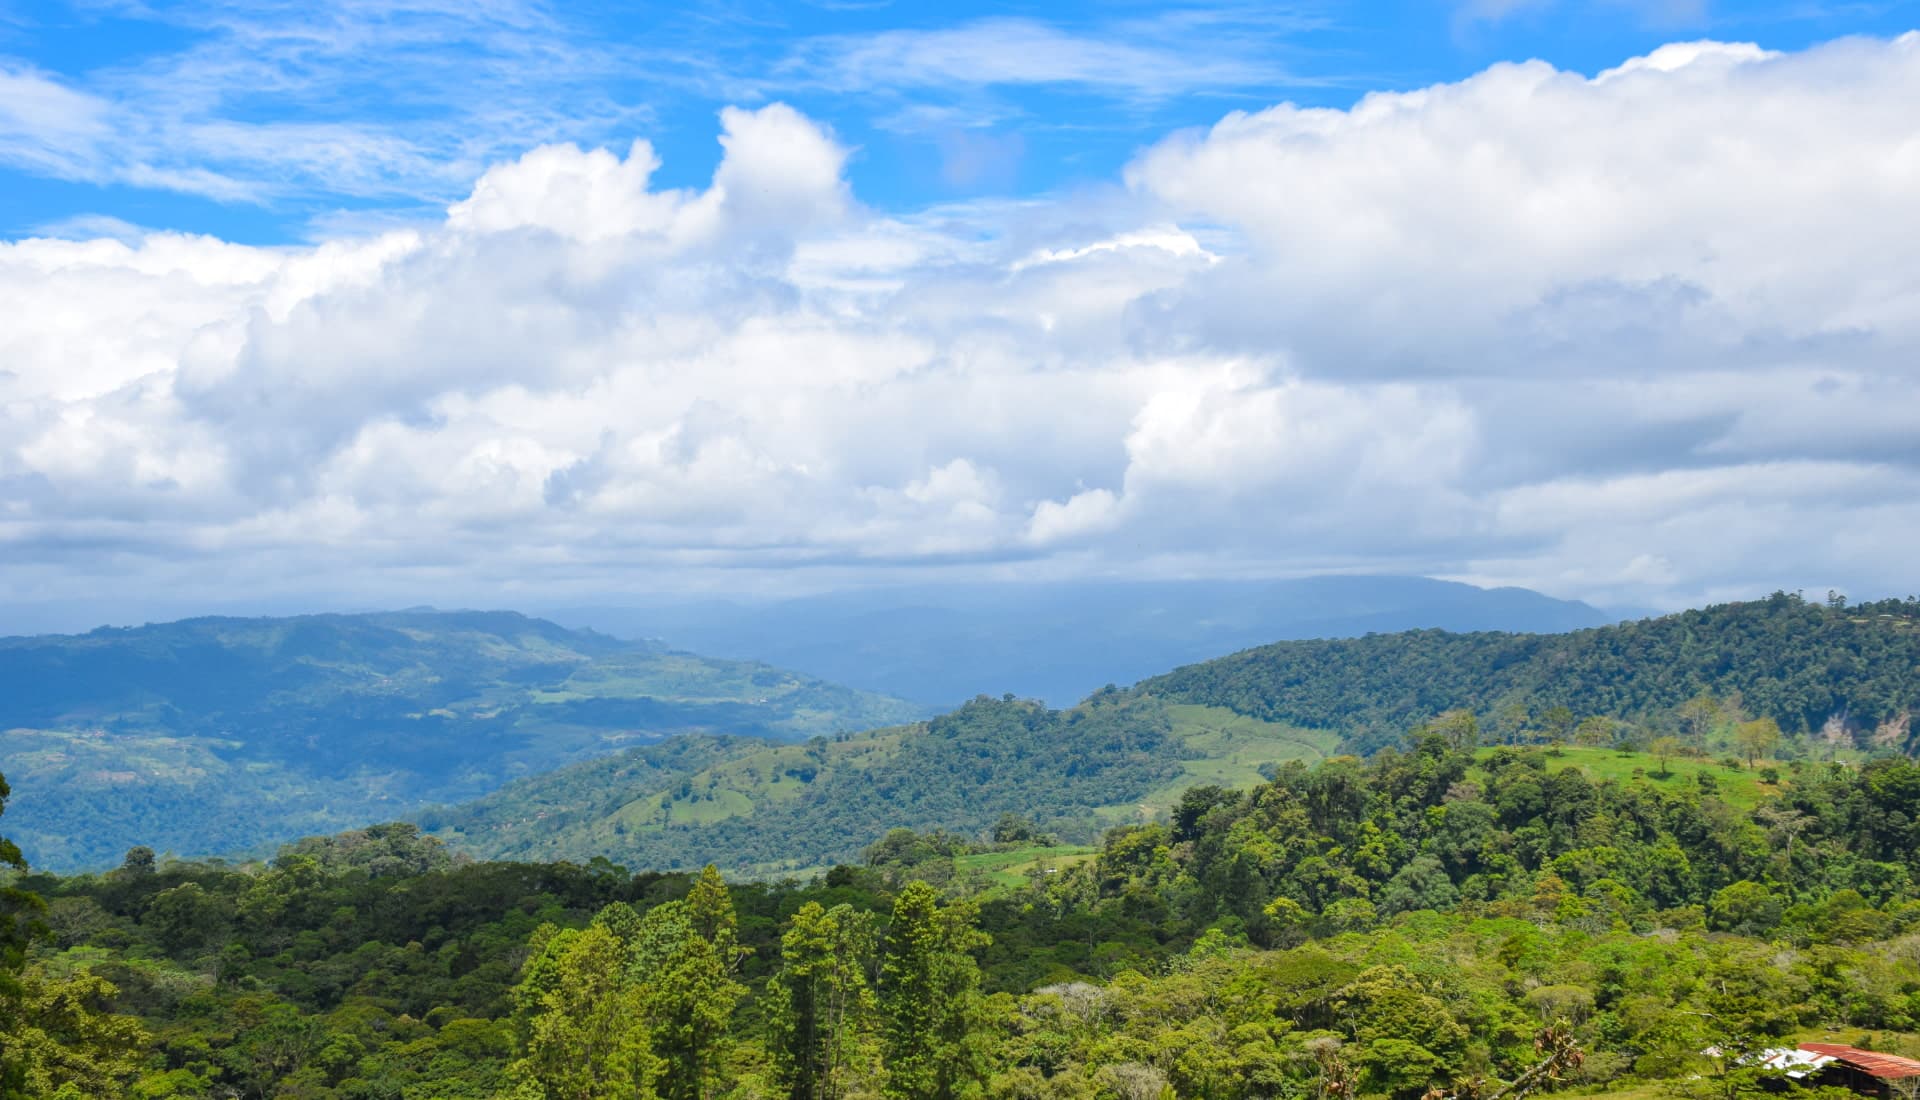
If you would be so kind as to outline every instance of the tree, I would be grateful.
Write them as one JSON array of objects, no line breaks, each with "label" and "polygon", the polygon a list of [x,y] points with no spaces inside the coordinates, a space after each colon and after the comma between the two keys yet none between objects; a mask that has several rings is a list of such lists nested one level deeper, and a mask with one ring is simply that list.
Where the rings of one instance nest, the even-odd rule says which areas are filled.
[{"label": "tree", "polygon": [[734,1010],[746,990],[732,977],[743,954],[737,943],[737,919],[730,894],[715,866],[706,866],[684,902],[655,907],[641,923],[633,977],[644,985],[646,1009],[654,1035],[654,1050],[663,1063],[662,1094],[670,1100],[707,1100],[716,1084],[727,1049],[728,1030]]},{"label": "tree", "polygon": [[141,923],[152,928],[163,946],[172,951],[202,946],[213,937],[220,923],[218,904],[199,883],[190,881],[157,893],[148,901]]},{"label": "tree", "polygon": [[[41,916],[46,912],[46,905],[36,894],[0,880],[0,1020],[20,1018],[25,991],[19,980],[29,944],[47,932]],[[29,1095],[24,1091],[26,1066],[15,1043],[0,1040],[0,1100]],[[0,872],[7,868],[23,872],[29,868],[20,848],[4,836],[0,836]],[[4,815],[6,801],[12,793],[4,775],[0,775],[0,815]]]},{"label": "tree", "polygon": [[932,887],[916,880],[900,892],[892,911],[881,978],[882,1049],[887,1073],[883,1094],[898,1100],[951,1100],[984,1075],[984,1061],[977,1032],[980,1010],[978,967],[968,952],[989,942],[974,926],[974,909],[962,903],[942,908]]},{"label": "tree", "polygon": [[127,850],[120,872],[126,877],[143,877],[154,874],[156,866],[156,854],[150,846],[136,846]]},{"label": "tree", "polygon": [[842,903],[829,910],[810,900],[796,912],[781,940],[782,966],[768,982],[769,1048],[776,1080],[791,1100],[833,1100],[843,1095],[860,1073],[862,1030],[876,1003],[868,975],[877,944],[875,916]]},{"label": "tree", "polygon": [[1753,767],[1759,758],[1772,752],[1782,741],[1782,733],[1775,719],[1768,716],[1741,723],[1737,728],[1734,735],[1735,744],[1746,757],[1749,768]]},{"label": "tree", "polygon": [[83,969],[65,977],[55,977],[37,965],[20,974],[14,994],[0,1010],[0,1099],[13,1100],[122,1096],[139,1067],[139,1055],[149,1038],[137,1020],[108,1010],[119,990],[103,979]]},{"label": "tree", "polygon": [[1571,709],[1563,705],[1556,705],[1547,709],[1541,716],[1541,723],[1547,740],[1550,745],[1559,746],[1567,741],[1575,725],[1575,716]]},{"label": "tree", "polygon": [[514,1021],[521,1052],[508,1071],[526,1092],[543,1100],[653,1100],[661,1063],[651,1051],[639,990],[628,972],[628,948],[606,924],[594,924],[583,930],[557,930],[548,925],[535,933],[536,949],[514,991]]},{"label": "tree", "polygon": [[991,835],[994,844],[1012,844],[1032,842],[1036,836],[1036,831],[1031,821],[1024,816],[1010,811],[1001,814],[993,827]]},{"label": "tree", "polygon": [[[43,930],[38,919],[45,909],[44,902],[34,894],[10,885],[0,886],[0,996],[6,992],[10,975],[18,972],[24,961],[26,946]],[[0,836],[0,867],[22,872],[28,870],[28,864],[18,846],[4,836]],[[12,794],[4,776],[0,773],[0,816],[4,816],[6,801]]]},{"label": "tree", "polygon": [[1764,937],[1777,926],[1783,910],[1783,901],[1763,885],[1747,879],[1730,884],[1716,892],[1710,900],[1709,913],[1714,928],[1746,936]]},{"label": "tree", "polygon": [[1681,752],[1683,747],[1678,738],[1671,736],[1663,736],[1653,740],[1648,749],[1657,759],[1659,766],[1659,776],[1664,778],[1672,774],[1669,767],[1670,759]]},{"label": "tree", "polygon": [[1569,1071],[1578,1069],[1585,1063],[1585,1053],[1575,1044],[1572,1028],[1565,1019],[1560,1019],[1548,1024],[1535,1038],[1534,1051],[1544,1057],[1524,1072],[1510,1084],[1493,1095],[1489,1100],[1515,1100],[1543,1084],[1558,1081]]},{"label": "tree", "polygon": [[1476,715],[1469,709],[1455,709],[1444,712],[1429,723],[1427,729],[1444,737],[1449,747],[1455,751],[1470,751],[1479,745],[1480,729]]},{"label": "tree", "polygon": [[1615,739],[1614,722],[1604,716],[1594,715],[1583,720],[1576,729],[1574,739],[1579,745],[1599,747],[1611,744]]},{"label": "tree", "polygon": [[1696,745],[1704,745],[1708,737],[1722,720],[1723,706],[1710,692],[1702,692],[1680,706],[1676,713],[1682,735]]},{"label": "tree", "polygon": [[1495,723],[1499,742],[1510,745],[1516,745],[1521,742],[1531,720],[1529,708],[1524,701],[1514,700],[1503,704],[1495,713]]},{"label": "tree", "polygon": [[1458,894],[1442,863],[1433,856],[1424,854],[1416,857],[1398,871],[1379,891],[1379,910],[1384,915],[1423,909],[1443,910],[1452,906],[1458,901]]},{"label": "tree", "polygon": [[1446,1004],[1428,992],[1419,978],[1401,966],[1374,966],[1362,972],[1336,995],[1353,1031],[1358,1063],[1377,1090],[1402,1096],[1417,1095],[1436,1082],[1452,1078],[1461,1067],[1469,1032],[1454,1019]]}]

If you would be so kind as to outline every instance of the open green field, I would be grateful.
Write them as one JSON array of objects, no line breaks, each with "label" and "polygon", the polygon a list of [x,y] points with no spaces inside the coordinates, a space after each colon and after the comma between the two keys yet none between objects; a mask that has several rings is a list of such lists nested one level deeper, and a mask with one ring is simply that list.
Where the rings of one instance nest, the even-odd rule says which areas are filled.
[{"label": "open green field", "polygon": [[[1668,760],[1666,773],[1662,772],[1659,760],[1650,753],[1621,751],[1609,748],[1570,746],[1559,750],[1559,755],[1550,758],[1549,768],[1552,772],[1576,767],[1595,780],[1612,780],[1624,783],[1642,783],[1661,790],[1698,789],[1699,776],[1705,774],[1713,777],[1719,797],[1730,805],[1749,810],[1778,795],[1790,781],[1784,773],[1778,786],[1762,782],[1758,769],[1730,768],[1716,760],[1675,756]],[[1496,750],[1484,747],[1479,754],[1483,757]]]},{"label": "open green field", "polygon": [[955,861],[956,871],[962,876],[983,873],[996,885],[1014,888],[1025,886],[1030,873],[1037,869],[1058,869],[1092,860],[1098,853],[1098,848],[1081,846],[1033,846],[1022,848],[979,853],[958,857]]},{"label": "open green field", "polygon": [[1166,707],[1175,734],[1195,756],[1182,762],[1182,774],[1134,803],[1100,810],[1102,818],[1113,822],[1155,817],[1169,810],[1186,790],[1194,786],[1213,785],[1241,789],[1253,787],[1265,781],[1260,768],[1296,759],[1315,761],[1334,753],[1340,738],[1336,733],[1262,721],[1219,707],[1172,703]]}]

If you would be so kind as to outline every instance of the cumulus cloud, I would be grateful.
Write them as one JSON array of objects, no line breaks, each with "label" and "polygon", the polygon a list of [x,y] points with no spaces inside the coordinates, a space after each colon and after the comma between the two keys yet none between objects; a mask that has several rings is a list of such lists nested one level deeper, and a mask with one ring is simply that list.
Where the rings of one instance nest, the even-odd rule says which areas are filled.
[{"label": "cumulus cloud", "polygon": [[10,599],[172,585],[486,602],[698,584],[754,583],[801,568],[842,579],[905,569],[1300,572],[1330,567],[1431,572],[1609,601],[1664,604],[1796,585],[1894,592],[1909,582],[1903,546],[1920,532],[1920,274],[1907,259],[1920,252],[1920,35],[1778,54],[1722,43],[1680,43],[1590,77],[1527,63],[1334,111],[1282,105],[1163,140],[1100,192],[887,217],[862,206],[845,181],[846,145],[788,106],[727,110],[718,121],[723,159],[704,188],[660,188],[654,147],[544,146],[486,169],[439,223],[291,249],[119,227],[111,238],[0,243],[0,530]]}]

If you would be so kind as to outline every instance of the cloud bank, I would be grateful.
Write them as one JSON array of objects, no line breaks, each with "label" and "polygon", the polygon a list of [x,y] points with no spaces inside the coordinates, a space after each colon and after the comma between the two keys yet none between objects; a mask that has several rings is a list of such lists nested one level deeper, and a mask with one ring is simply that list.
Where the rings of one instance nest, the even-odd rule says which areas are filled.
[{"label": "cloud bank", "polygon": [[[271,250],[167,233],[0,243],[0,600],[250,590],[501,603],[676,587],[849,582],[914,573],[1188,575],[1380,570],[1519,584],[1604,602],[1670,604],[1805,585],[1905,593],[1920,519],[1920,265],[1920,34],[1780,54],[1712,42],[1675,44],[1590,78],[1531,62],[1334,111],[1281,105],[1162,140],[1105,189],[1020,203],[876,215],[845,184],[848,149],[822,126],[780,104],[721,115],[722,163],[703,189],[658,188],[655,150],[545,146],[489,168],[438,225]],[[88,107],[51,95],[20,109],[58,113],[84,139]]]}]

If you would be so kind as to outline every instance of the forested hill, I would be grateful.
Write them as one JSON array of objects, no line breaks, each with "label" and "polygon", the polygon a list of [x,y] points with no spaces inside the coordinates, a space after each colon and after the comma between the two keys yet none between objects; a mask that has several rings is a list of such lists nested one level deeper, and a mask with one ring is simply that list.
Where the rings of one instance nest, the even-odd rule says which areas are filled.
[{"label": "forested hill", "polygon": [[18,841],[35,864],[64,868],[114,860],[135,843],[192,855],[231,852],[396,816],[428,803],[477,796],[509,780],[622,747],[687,732],[723,732],[788,740],[899,723],[925,715],[914,705],[751,662],[712,660],[653,644],[627,642],[511,613],[413,611],[268,619],[207,618],[79,635],[0,638],[0,759],[28,792],[15,806]]},{"label": "forested hill", "polygon": [[[718,862],[734,870],[763,874],[817,867],[852,858],[891,827],[980,831],[1005,812],[1029,816],[1045,828],[1089,839],[1099,831],[1099,809],[1128,807],[1163,790],[1162,811],[1185,784],[1183,759],[1194,755],[1191,722],[1177,726],[1160,701],[1107,693],[1071,710],[1052,710],[1036,702],[981,698],[925,724],[790,745],[738,738],[690,737],[638,748],[523,780],[467,806],[424,812],[420,824],[466,851],[489,858],[583,860],[600,854],[626,865],[674,869]],[[1290,754],[1277,736],[1268,739],[1265,754],[1276,759],[1313,751],[1300,745]]]},{"label": "forested hill", "polygon": [[1262,720],[1336,731],[1361,752],[1396,742],[1411,728],[1453,708],[1470,709],[1495,737],[1528,738],[1579,716],[1598,715],[1655,726],[1680,721],[1680,707],[1703,694],[1737,698],[1748,714],[1772,718],[1788,733],[1826,733],[1849,744],[1911,751],[1916,747],[1909,715],[1920,706],[1920,603],[1910,598],[1849,606],[1837,600],[1823,605],[1778,592],[1770,598],[1563,634],[1456,633],[1428,630],[1341,640],[1282,642],[1187,667],[1141,682],[1135,690],[1171,701],[1219,706]]}]

